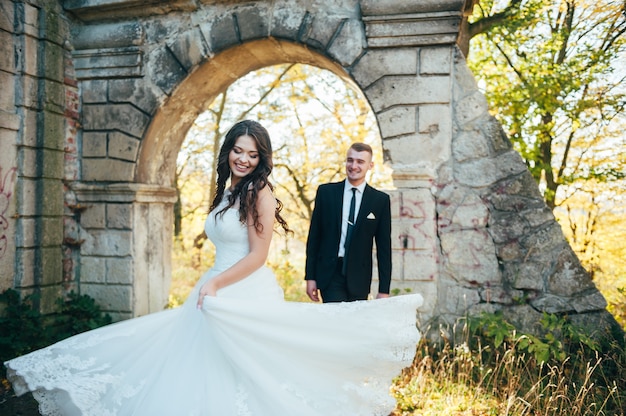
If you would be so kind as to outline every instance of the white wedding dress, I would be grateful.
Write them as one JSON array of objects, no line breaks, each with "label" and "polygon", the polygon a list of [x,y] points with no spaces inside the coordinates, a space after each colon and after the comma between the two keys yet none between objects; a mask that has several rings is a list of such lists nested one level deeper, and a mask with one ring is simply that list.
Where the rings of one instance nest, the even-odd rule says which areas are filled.
[{"label": "white wedding dress", "polygon": [[388,415],[395,403],[389,392],[392,379],[413,360],[419,335],[415,325],[416,310],[422,302],[421,296],[416,294],[362,302],[327,304],[286,302],[272,272],[264,266],[241,281],[219,291],[216,297],[205,297],[202,310],[195,308],[200,284],[235,263],[249,252],[247,228],[239,222],[237,210],[230,209],[222,216],[209,215],[205,225],[207,234],[217,247],[215,266],[201,278],[182,307],[117,323],[74,336],[45,348],[6,362],[8,377],[18,395],[32,390],[43,415],[136,416],[327,416]]}]

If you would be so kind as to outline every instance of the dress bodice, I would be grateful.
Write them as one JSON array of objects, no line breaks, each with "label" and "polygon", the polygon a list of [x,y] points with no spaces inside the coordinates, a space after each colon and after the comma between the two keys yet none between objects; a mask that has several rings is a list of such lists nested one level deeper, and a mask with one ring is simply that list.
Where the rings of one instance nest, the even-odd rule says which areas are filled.
[{"label": "dress bodice", "polygon": [[223,271],[231,266],[248,254],[250,250],[249,246],[247,225],[240,223],[238,209],[231,208],[222,213],[218,212],[225,206],[225,199],[219,206],[208,215],[205,224],[205,231],[208,237],[216,247],[216,254],[214,267],[215,271]]}]

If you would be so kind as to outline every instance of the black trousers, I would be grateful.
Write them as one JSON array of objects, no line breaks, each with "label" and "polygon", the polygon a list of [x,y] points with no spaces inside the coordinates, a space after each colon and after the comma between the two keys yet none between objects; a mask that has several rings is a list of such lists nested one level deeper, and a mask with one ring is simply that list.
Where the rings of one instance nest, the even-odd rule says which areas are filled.
[{"label": "black trousers", "polygon": [[336,302],[349,302],[359,300],[366,300],[368,295],[362,296],[355,295],[349,292],[347,285],[347,278],[342,272],[343,262],[343,258],[339,258],[330,283],[327,288],[320,290],[323,302],[325,303]]}]

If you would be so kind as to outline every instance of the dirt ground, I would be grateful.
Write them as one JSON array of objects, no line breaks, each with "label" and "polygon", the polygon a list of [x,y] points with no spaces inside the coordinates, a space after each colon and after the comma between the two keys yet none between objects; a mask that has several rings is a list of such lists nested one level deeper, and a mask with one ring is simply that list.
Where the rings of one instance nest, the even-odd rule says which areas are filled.
[{"label": "dirt ground", "polygon": [[16,397],[7,380],[3,379],[0,386],[0,416],[39,416],[38,407],[37,403],[30,393],[20,397]]}]

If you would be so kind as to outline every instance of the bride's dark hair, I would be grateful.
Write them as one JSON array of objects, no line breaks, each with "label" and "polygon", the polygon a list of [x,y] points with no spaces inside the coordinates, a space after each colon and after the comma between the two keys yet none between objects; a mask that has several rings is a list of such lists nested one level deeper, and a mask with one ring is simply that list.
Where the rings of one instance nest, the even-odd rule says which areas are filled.
[{"label": "bride's dark hair", "polygon": [[[248,135],[255,139],[259,158],[259,163],[253,171],[238,182],[228,197],[228,204],[217,213],[222,216],[225,211],[234,206],[239,198],[239,218],[242,223],[247,223],[248,215],[251,214],[256,232],[262,232],[262,225],[259,221],[259,214],[256,207],[259,192],[267,185],[272,192],[274,188],[268,178],[273,168],[272,149],[269,133],[260,123],[250,120],[245,120],[237,123],[228,131],[219,153],[217,164],[217,186],[216,193],[209,210],[211,213],[220,203],[224,195],[226,183],[231,173],[229,163],[229,155],[237,140],[241,136]],[[280,214],[283,206],[281,201],[276,199],[275,219],[286,232],[290,231],[289,227]]]}]

